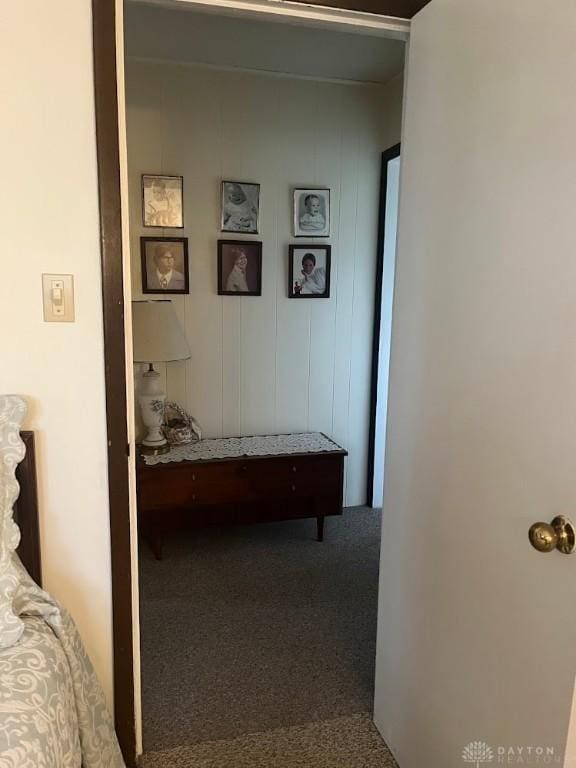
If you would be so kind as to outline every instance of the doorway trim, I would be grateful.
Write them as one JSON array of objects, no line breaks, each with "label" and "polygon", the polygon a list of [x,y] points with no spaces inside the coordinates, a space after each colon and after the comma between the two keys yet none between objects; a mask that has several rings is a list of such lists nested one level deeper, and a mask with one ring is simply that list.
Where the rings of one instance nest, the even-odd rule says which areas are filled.
[{"label": "doorway trim", "polygon": [[359,0],[338,0],[342,7],[313,5],[304,0],[297,0],[291,3],[284,0],[145,0],[146,4],[151,5],[185,9],[188,5],[200,11],[218,13],[224,10],[230,15],[279,21],[285,20],[289,23],[335,29],[354,33],[380,36],[408,41],[410,26],[409,19],[393,15],[392,11],[395,6],[393,2],[381,0],[382,9],[378,14],[363,10],[364,3]]},{"label": "doorway trim", "polygon": [[[136,768],[138,753],[136,696],[132,559],[130,508],[130,488],[134,471],[129,462],[129,440],[127,418],[127,388],[125,336],[125,302],[123,272],[122,225],[122,194],[121,187],[117,49],[116,38],[122,6],[121,0],[92,0],[94,83],[101,251],[104,351],[108,452],[108,471],[111,547],[114,709],[115,728],[126,765],[130,768]],[[185,3],[206,8],[210,6],[214,11],[234,9],[238,14],[277,19],[282,15],[306,25],[345,29],[362,34],[376,34],[387,38],[409,39],[410,20],[361,13],[362,0],[340,0],[348,9],[324,8],[274,0],[149,0],[151,4],[172,5]]]},{"label": "doorway trim", "polygon": [[366,504],[371,507],[373,503],[374,465],[374,455],[376,435],[376,425],[381,329],[381,311],[383,283],[386,211],[388,172],[388,163],[400,156],[402,144],[398,143],[382,153],[379,209],[376,272],[375,279],[374,328],[373,337],[371,377],[370,411],[369,430]]},{"label": "doorway trim", "polygon": [[116,47],[116,0],[92,0],[94,87],[100,230],[107,435],[108,443],[108,474],[111,553],[114,719],[116,731],[125,762],[131,768],[136,766],[137,747],[136,734],[132,591],[132,557],[131,552],[129,443],[127,422],[126,369],[120,166]]}]

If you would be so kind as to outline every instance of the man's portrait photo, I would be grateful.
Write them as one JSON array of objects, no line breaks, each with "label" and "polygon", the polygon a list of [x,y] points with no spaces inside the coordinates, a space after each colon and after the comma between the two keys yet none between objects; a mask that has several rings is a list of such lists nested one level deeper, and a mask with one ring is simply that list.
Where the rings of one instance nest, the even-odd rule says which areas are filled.
[{"label": "man's portrait photo", "polygon": [[330,190],[323,188],[316,189],[312,188],[306,189],[299,188],[294,190],[294,236],[299,237],[330,237]]},{"label": "man's portrait photo", "polygon": [[145,175],[142,178],[142,191],[143,223],[144,227],[180,228],[184,227],[183,218],[183,177],[177,176]]},{"label": "man's portrait photo", "polygon": [[187,294],[189,290],[188,238],[151,238],[141,237],[142,293],[165,294]]},{"label": "man's portrait photo", "polygon": [[330,290],[331,245],[289,245],[289,298],[329,298]]}]

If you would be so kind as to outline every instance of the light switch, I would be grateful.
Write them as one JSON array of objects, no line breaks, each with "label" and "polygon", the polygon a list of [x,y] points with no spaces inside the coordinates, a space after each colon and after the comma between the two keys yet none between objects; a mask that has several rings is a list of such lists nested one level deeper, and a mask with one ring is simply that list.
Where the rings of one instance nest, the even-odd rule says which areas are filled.
[{"label": "light switch", "polygon": [[43,295],[44,317],[44,322],[73,322],[75,318],[74,313],[74,298],[73,275],[42,274],[43,288]]}]

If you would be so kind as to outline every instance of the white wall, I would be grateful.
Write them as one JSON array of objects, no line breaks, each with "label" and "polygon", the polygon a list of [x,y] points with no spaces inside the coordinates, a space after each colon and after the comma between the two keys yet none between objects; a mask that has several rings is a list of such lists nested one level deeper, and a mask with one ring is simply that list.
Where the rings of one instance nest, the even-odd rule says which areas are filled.
[{"label": "white wall", "polygon": [[[128,143],[130,178],[133,291],[136,298],[141,288],[139,236],[163,232],[142,228],[140,178],[142,172],[183,174],[185,195],[185,230],[166,230],[164,234],[189,237],[191,294],[187,297],[172,297],[192,348],[192,360],[168,366],[168,395],[192,411],[210,436],[317,430],[326,432],[350,451],[347,467],[346,504],[365,503],[373,303],[381,152],[384,147],[382,109],[385,93],[381,86],[337,83],[130,59],[127,68]],[[219,234],[220,182],[222,178],[261,182],[261,235],[263,243],[263,296],[256,298],[218,297],[216,290],[216,244]],[[329,186],[332,191],[332,278],[331,299],[304,302],[287,299],[287,252],[291,237],[291,191],[294,186]]]},{"label": "white wall", "polygon": [[[22,394],[30,404],[26,427],[36,430],[44,585],[71,610],[111,703],[112,685],[111,601],[100,266],[92,59],[91,0],[60,0],[57,4],[33,0],[25,3],[1,3],[0,28],[4,31],[0,55],[0,68],[4,75],[0,88],[3,118],[0,124],[0,153],[4,182],[0,190],[0,237],[4,266],[0,289],[0,320],[2,331],[2,361],[0,365],[0,391]],[[42,321],[41,272],[74,273],[76,296],[76,322],[72,324],[47,324]]]}]

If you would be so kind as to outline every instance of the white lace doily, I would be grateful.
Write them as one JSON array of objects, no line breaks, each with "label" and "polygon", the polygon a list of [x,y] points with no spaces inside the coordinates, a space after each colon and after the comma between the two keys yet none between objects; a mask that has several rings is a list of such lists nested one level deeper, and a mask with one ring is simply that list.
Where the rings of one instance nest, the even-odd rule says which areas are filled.
[{"label": "white lace doily", "polygon": [[184,461],[212,460],[253,456],[265,456],[289,454],[333,452],[343,450],[340,446],[321,433],[302,433],[298,434],[205,439],[188,445],[174,447],[167,453],[156,456],[144,456],[147,465]]}]

